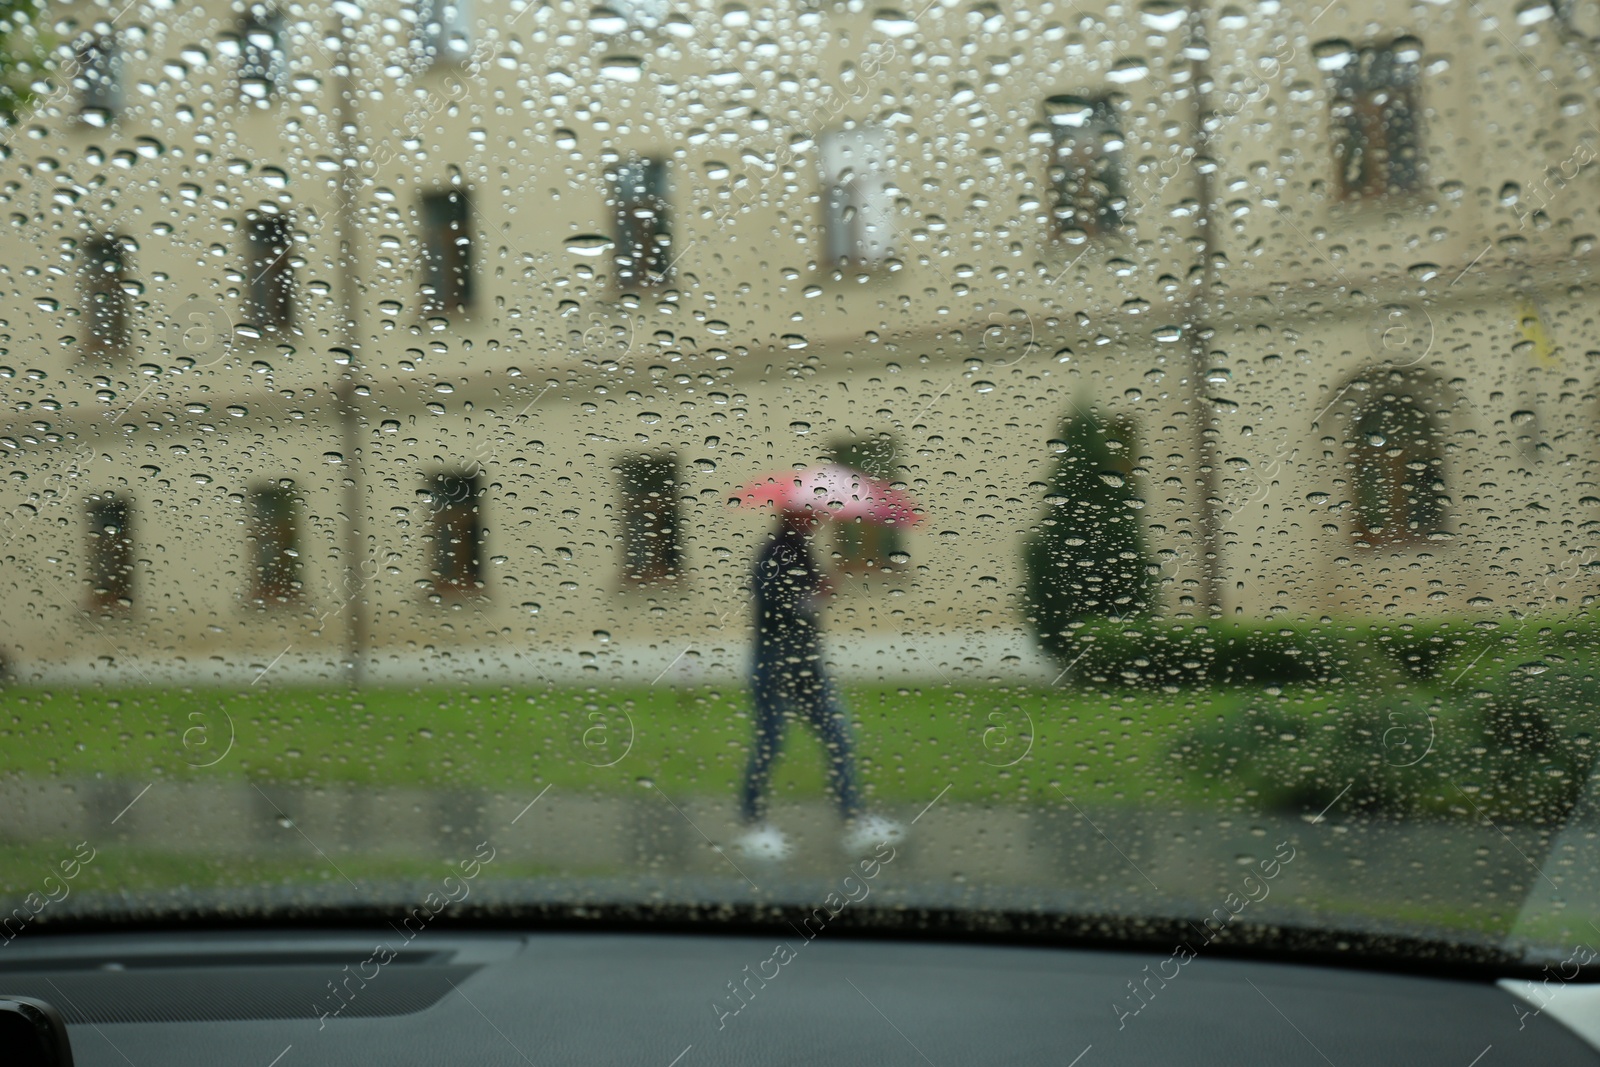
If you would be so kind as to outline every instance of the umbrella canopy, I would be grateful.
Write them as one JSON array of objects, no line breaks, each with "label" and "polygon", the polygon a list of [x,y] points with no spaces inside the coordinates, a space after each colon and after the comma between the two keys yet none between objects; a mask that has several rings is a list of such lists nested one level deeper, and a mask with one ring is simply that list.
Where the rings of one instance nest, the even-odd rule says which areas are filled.
[{"label": "umbrella canopy", "polygon": [[839,520],[864,520],[892,525],[914,525],[922,520],[911,497],[883,481],[842,464],[828,463],[795,470],[787,470],[764,475],[741,488],[733,502],[742,507],[759,507],[771,505],[778,510],[814,512],[818,517]]}]

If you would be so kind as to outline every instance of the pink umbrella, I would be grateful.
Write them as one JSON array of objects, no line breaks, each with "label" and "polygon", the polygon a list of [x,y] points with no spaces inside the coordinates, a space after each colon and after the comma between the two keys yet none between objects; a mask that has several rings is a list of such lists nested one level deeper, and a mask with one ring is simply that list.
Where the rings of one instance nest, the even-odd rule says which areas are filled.
[{"label": "pink umbrella", "polygon": [[908,495],[880,480],[841,464],[829,463],[796,470],[769,473],[747,484],[738,491],[732,502],[743,507],[774,506],[777,510],[814,511],[819,517],[840,520],[862,519],[889,525],[910,526],[922,521],[914,502]]}]

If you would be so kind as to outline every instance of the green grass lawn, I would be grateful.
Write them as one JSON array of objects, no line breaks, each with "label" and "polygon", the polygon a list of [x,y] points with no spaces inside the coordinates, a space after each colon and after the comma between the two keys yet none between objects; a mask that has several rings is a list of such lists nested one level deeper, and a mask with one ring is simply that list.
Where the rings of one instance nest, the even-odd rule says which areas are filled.
[{"label": "green grass lawn", "polygon": [[[301,785],[365,784],[526,790],[549,782],[568,789],[620,791],[647,779],[670,793],[732,795],[750,745],[749,697],[739,688],[487,688],[477,689],[316,689],[13,689],[0,691],[0,769],[61,778],[162,776],[172,780],[249,779]],[[989,803],[1059,802],[1055,788],[1101,804],[1204,799],[1216,785],[1181,767],[1169,753],[1194,727],[1262,694],[1244,690],[1178,694],[1098,693],[1074,689],[926,686],[849,688],[845,694],[854,720],[861,784],[879,802],[927,800],[950,784],[950,799]],[[774,785],[781,795],[819,795],[823,790],[822,749],[809,730],[794,727]]]},{"label": "green grass lawn", "polygon": [[[355,785],[489,790],[528,797],[550,783],[568,792],[623,793],[649,781],[673,798],[736,796],[750,741],[749,696],[740,688],[484,688],[473,689],[0,689],[0,771],[33,778],[262,782],[305,787]],[[1274,708],[1318,729],[1342,700],[1328,687],[1257,687],[1169,692],[933,685],[848,687],[860,777],[870,803],[922,807],[946,789],[945,802],[1002,806],[1061,805],[1064,795],[1087,806],[1206,812],[1228,819],[1248,813],[1256,803],[1236,775],[1209,776],[1173,755],[1199,729],[1251,709]],[[315,884],[333,873],[323,858],[179,856],[134,846],[112,850],[87,870],[79,889],[197,885]],[[1321,900],[1338,887],[1306,887],[1307,900],[1350,911],[1477,929],[1501,928],[1510,920],[1497,906],[1490,917],[1470,885],[1448,899]],[[781,798],[824,795],[822,747],[808,730],[794,726],[773,787]],[[430,876],[438,865],[420,859],[339,852],[341,868],[357,879]],[[0,844],[0,883],[31,889],[29,871],[46,872],[59,847]],[[550,874],[535,857],[508,857],[497,876]]]}]

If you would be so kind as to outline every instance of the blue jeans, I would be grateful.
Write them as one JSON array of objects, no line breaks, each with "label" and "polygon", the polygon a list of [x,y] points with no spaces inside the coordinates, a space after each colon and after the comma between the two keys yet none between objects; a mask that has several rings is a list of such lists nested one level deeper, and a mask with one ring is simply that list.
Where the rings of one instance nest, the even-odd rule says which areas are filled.
[{"label": "blue jeans", "polygon": [[774,762],[780,753],[787,719],[801,718],[817,730],[828,756],[827,781],[844,819],[852,818],[861,810],[854,782],[852,747],[847,714],[832,683],[823,675],[818,655],[800,656],[801,663],[788,662],[790,657],[774,655],[761,656],[754,668],[752,686],[755,709],[755,739],[745,774],[740,811],[746,823],[755,823],[765,817],[766,797]]}]

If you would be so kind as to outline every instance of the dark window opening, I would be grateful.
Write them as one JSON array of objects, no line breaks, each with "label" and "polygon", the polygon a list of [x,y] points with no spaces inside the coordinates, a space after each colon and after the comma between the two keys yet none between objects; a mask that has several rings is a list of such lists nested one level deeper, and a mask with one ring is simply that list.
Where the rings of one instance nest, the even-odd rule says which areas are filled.
[{"label": "dark window opening", "polygon": [[104,126],[121,110],[122,100],[119,51],[115,36],[108,34],[98,34],[82,39],[76,50],[77,72],[73,82],[79,93],[79,116],[90,125]]},{"label": "dark window opening", "polygon": [[123,245],[118,238],[107,236],[92,239],[85,244],[82,258],[85,342],[84,350],[91,355],[108,356],[125,352],[130,342],[131,297],[129,293]]},{"label": "dark window opening", "polygon": [[434,592],[444,594],[462,594],[478,592],[483,588],[483,568],[486,533],[482,520],[480,499],[483,493],[480,476],[463,474],[441,474],[432,478],[429,487],[431,515],[432,564],[430,576]]},{"label": "dark window opening", "polygon": [[1442,527],[1448,500],[1443,479],[1443,458],[1436,421],[1412,396],[1388,393],[1356,412],[1352,425],[1354,437],[1352,452],[1354,495],[1358,522],[1357,536],[1373,544],[1398,544],[1425,541]]},{"label": "dark window opening", "polygon": [[89,610],[103,613],[124,612],[132,606],[134,562],[130,503],[124,499],[108,493],[89,498],[87,507]]},{"label": "dark window opening", "polygon": [[252,577],[252,599],[262,603],[284,603],[300,596],[302,590],[299,525],[299,498],[292,483],[286,480],[276,485],[256,488],[251,493],[250,539],[253,558]]},{"label": "dark window opening", "polygon": [[654,287],[667,283],[671,269],[671,236],[667,206],[667,169],[664,161],[649,159],[621,165],[612,175],[616,216],[615,268],[618,286]]},{"label": "dark window opening", "polygon": [[422,199],[423,240],[422,245],[423,270],[422,299],[424,314],[445,314],[470,310],[474,299],[474,251],[469,222],[470,204],[466,191],[453,189],[424,195]]},{"label": "dark window opening", "polygon": [[678,496],[677,461],[668,454],[642,454],[627,457],[619,466],[622,495],[623,576],[626,584],[639,584],[675,577],[681,569],[681,517]]},{"label": "dark window opening", "polygon": [[291,221],[287,216],[276,214],[260,214],[250,218],[247,225],[248,255],[246,266],[246,314],[249,321],[265,332],[288,330],[294,326],[294,301],[293,234]]},{"label": "dark window opening", "polygon": [[[833,546],[835,567],[838,571],[855,573],[889,569],[897,564],[896,558],[903,552],[904,536],[902,528],[880,523],[856,521],[833,523]],[[828,452],[827,458],[880,480],[891,482],[895,480],[896,444],[890,437],[838,441]]]},{"label": "dark window opening", "polygon": [[1059,236],[1098,236],[1118,233],[1125,221],[1127,206],[1123,160],[1123,135],[1112,103],[1108,98],[1065,95],[1046,100],[1046,117],[1051,137],[1049,167],[1054,232]]},{"label": "dark window opening", "polygon": [[1421,188],[1420,44],[1411,38],[1357,49],[1337,75],[1331,111],[1333,148],[1338,196],[1347,200],[1366,200],[1415,192]]},{"label": "dark window opening", "polygon": [[472,48],[470,0],[418,0],[418,44],[424,56],[432,63],[452,63],[462,61],[470,55]]},{"label": "dark window opening", "polygon": [[283,17],[277,12],[257,10],[246,17],[241,26],[239,48],[239,70],[240,92],[247,101],[264,103],[281,91],[286,65],[284,26]]}]

